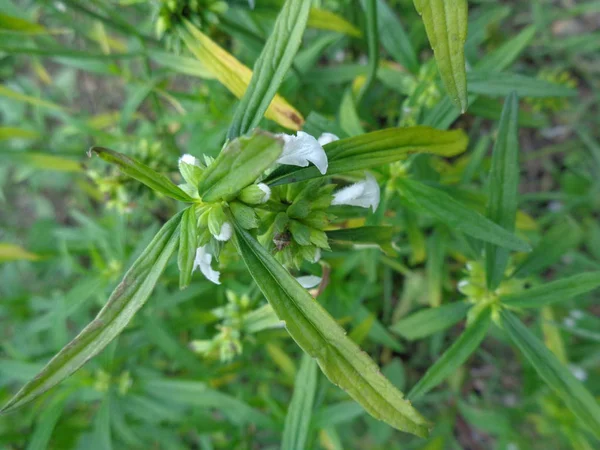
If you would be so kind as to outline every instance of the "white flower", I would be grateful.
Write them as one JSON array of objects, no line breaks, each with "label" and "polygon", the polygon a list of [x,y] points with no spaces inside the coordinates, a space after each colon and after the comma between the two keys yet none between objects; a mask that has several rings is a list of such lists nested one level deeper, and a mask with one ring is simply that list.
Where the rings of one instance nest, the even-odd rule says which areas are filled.
[{"label": "white flower", "polygon": [[339,140],[339,137],[334,134],[326,132],[322,134],[321,135],[317,141],[322,146],[326,145],[332,142]]},{"label": "white flower", "polygon": [[322,254],[321,249],[317,247],[315,253],[314,257],[312,261],[314,263],[315,263],[319,262],[322,256]]},{"label": "white flower", "polygon": [[374,213],[378,206],[380,201],[380,189],[378,184],[374,177],[369,173],[366,174],[366,179],[338,191],[334,195],[331,205],[346,205],[357,206],[365,208],[371,207]]},{"label": "white flower", "polygon": [[213,236],[219,241],[223,241],[223,242],[227,241],[231,238],[233,229],[232,228],[231,224],[228,222],[224,222],[221,227],[219,234]]},{"label": "white flower", "polygon": [[584,315],[583,311],[576,309],[571,311],[570,315],[573,319],[578,320],[583,318],[584,316]]},{"label": "white flower", "polygon": [[271,195],[271,190],[268,185],[267,185],[263,183],[260,183],[256,185],[260,190],[264,192],[265,195],[264,196],[261,203],[265,203],[270,199]]},{"label": "white flower", "polygon": [[317,167],[321,174],[325,174],[328,166],[328,162],[326,154],[319,142],[312,136],[302,131],[298,131],[296,136],[284,134],[277,135],[284,139],[284,146],[283,151],[277,162],[281,164],[292,165],[302,167],[307,167],[311,162]]},{"label": "white flower", "polygon": [[189,154],[184,154],[179,158],[179,162],[180,164],[183,163],[191,165],[198,165],[198,161],[197,160],[193,155]]},{"label": "white flower", "polygon": [[322,278],[317,276],[311,275],[307,276],[303,276],[295,278],[303,288],[308,289],[313,288],[317,286],[321,283],[322,279]]},{"label": "white flower", "polygon": [[566,327],[571,328],[575,327],[575,323],[576,324],[574,319],[570,317],[568,317],[563,320],[563,323]]},{"label": "white flower", "polygon": [[587,371],[586,371],[582,368],[579,366],[574,365],[570,365],[569,368],[574,377],[583,382],[587,380],[588,376]]},{"label": "white flower", "polygon": [[194,271],[198,268],[208,280],[216,284],[220,284],[219,277],[220,279],[220,272],[212,269],[211,264],[213,256],[208,250],[207,246],[197,247],[194,263],[193,270]]}]

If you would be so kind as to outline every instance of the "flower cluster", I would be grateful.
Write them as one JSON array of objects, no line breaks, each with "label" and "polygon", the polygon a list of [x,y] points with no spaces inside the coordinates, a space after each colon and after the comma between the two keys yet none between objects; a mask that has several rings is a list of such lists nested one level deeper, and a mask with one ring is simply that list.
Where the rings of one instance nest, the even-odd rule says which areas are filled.
[{"label": "flower cluster", "polygon": [[[179,159],[179,170],[185,183],[178,186],[195,200],[195,212],[197,220],[198,238],[193,270],[198,270],[211,282],[220,284],[220,273],[214,266],[214,259],[218,259],[224,244],[233,236],[233,225],[228,218],[230,213],[241,227],[248,230],[255,230],[262,244],[275,254],[276,258],[286,266],[299,268],[303,261],[316,262],[321,258],[321,251],[330,249],[326,232],[335,217],[327,209],[332,205],[346,205],[377,209],[380,198],[379,184],[371,174],[367,174],[364,180],[338,190],[335,185],[325,183],[323,179],[319,179],[273,187],[260,182],[260,177],[254,183],[244,187],[226,201],[204,202],[199,193],[198,186],[203,174],[215,161],[206,157],[201,160],[187,153]],[[334,135],[326,132],[317,138],[299,130],[296,135],[279,134],[274,136],[283,141],[283,148],[275,164],[303,167],[313,164],[323,176],[327,173],[328,161],[324,146],[339,139]]]}]

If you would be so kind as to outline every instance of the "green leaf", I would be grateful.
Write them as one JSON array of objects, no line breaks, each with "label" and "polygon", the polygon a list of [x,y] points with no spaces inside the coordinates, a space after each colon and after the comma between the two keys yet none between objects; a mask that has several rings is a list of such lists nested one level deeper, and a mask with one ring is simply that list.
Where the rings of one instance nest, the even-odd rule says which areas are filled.
[{"label": "green leaf", "polygon": [[419,63],[413,46],[402,24],[394,12],[384,0],[378,0],[377,7],[377,11],[378,15],[377,20],[380,39],[383,46],[396,62],[400,64],[412,73],[417,73],[419,69]]},{"label": "green leaf", "polygon": [[576,247],[582,239],[582,232],[578,224],[570,217],[565,217],[548,230],[544,236],[531,253],[523,260],[512,276],[519,277],[524,277],[534,273],[538,273],[550,266],[559,260],[561,256],[569,250]]},{"label": "green leaf", "polygon": [[6,97],[15,100],[33,105],[38,107],[45,108],[51,110],[60,111],[64,109],[62,106],[31,96],[19,93],[3,85],[0,85],[0,97]]},{"label": "green leaf", "polygon": [[362,32],[355,26],[338,15],[330,11],[312,7],[310,10],[307,23],[307,26],[311,28],[333,31],[351,36],[360,38],[362,36]]},{"label": "green leaf", "polygon": [[237,108],[227,137],[231,139],[247,133],[257,126],[267,110],[293,61],[294,57],[298,51],[307,22],[310,9],[310,3],[302,0],[287,0],[277,18],[273,30],[253,68],[253,74],[249,85]]},{"label": "green leaf", "polygon": [[531,246],[477,212],[468,208],[443,191],[429,186],[412,179],[403,178],[397,180],[401,194],[416,208],[422,208],[432,214],[449,227],[486,242],[492,243],[507,249],[521,251],[529,251]]},{"label": "green leaf", "polygon": [[[518,202],[519,167],[518,154],[519,150],[517,117],[518,113],[518,98],[513,92],[506,100],[499,126],[496,142],[493,151],[489,183],[489,193],[487,211],[488,218],[509,232],[514,233]],[[488,289],[495,290],[503,279],[509,256],[509,251],[489,243],[485,247],[486,261],[486,278]]]},{"label": "green leaf", "polygon": [[410,404],[403,399],[403,395],[381,374],[376,364],[352,340],[347,337],[345,332],[320,304],[313,299],[300,285],[254,238],[235,223],[237,247],[252,276],[280,319],[285,321],[288,332],[300,347],[317,361],[321,369],[331,382],[341,387],[373,416],[400,430],[423,436],[428,435],[428,423]]},{"label": "green leaf", "polygon": [[306,448],[312,414],[313,405],[317,384],[317,362],[307,354],[303,354],[301,365],[295,380],[293,396],[289,405],[284,426],[282,441],[281,450],[294,450]]},{"label": "green leaf", "polygon": [[576,275],[548,283],[516,293],[501,296],[501,300],[506,306],[521,308],[540,308],[556,302],[565,301],[577,296],[588,292],[600,287],[600,272],[590,272]]},{"label": "green leaf", "polygon": [[113,292],[106,304],[91,323],[85,328],[46,365],[38,375],[24,386],[4,407],[1,412],[12,410],[35,399],[45,392],[65,379],[81,367],[90,359],[102,351],[127,325],[136,313],[145,303],[175,250],[179,239],[179,229],[182,213],[179,213],[166,223],[139,257]]},{"label": "green leaf", "polygon": [[479,346],[485,337],[491,321],[491,310],[488,308],[480,312],[476,318],[461,335],[442,356],[438,359],[434,365],[429,368],[425,374],[413,388],[409,393],[407,397],[413,401],[421,397],[438,385],[455,372]]},{"label": "green leaf", "polygon": [[467,312],[472,305],[464,301],[453,303],[433,308],[427,308],[412,314],[393,324],[390,328],[391,331],[409,340],[414,340],[421,339],[448,328],[454,325],[465,318]]},{"label": "green leaf", "polygon": [[125,155],[112,150],[101,147],[92,147],[89,152],[90,156],[93,151],[101,158],[109,163],[117,165],[123,173],[139,181],[153,190],[172,198],[184,202],[191,202],[195,200],[178,187],[165,176],[157,172],[145,165]]},{"label": "green leaf", "polygon": [[510,338],[531,364],[539,375],[565,402],[569,408],[596,436],[600,438],[600,406],[587,389],[571,373],[568,368],[562,365],[551,351],[513,314],[504,309],[501,313],[501,322],[504,329]]},{"label": "green leaf", "polygon": [[495,51],[488,53],[476,64],[475,69],[484,72],[499,72],[504,70],[511,66],[532,41],[537,31],[536,26],[529,26],[495,50]]},{"label": "green leaf", "polygon": [[[328,159],[329,164],[326,176],[351,171],[362,170],[387,164],[401,160],[412,154],[419,153],[428,153],[446,157],[454,156],[463,152],[466,148],[468,141],[467,137],[461,130],[447,131],[436,130],[428,127],[417,126],[408,128],[391,128],[364,134],[335,141],[324,146]],[[289,166],[281,166],[268,176],[265,182],[271,185],[277,185],[301,181],[322,176],[316,167],[312,166],[304,168]]]},{"label": "green leaf", "polygon": [[365,133],[364,129],[357,111],[357,104],[352,88],[348,87],[345,91],[339,106],[339,118],[340,126],[346,135],[351,136],[357,136]]},{"label": "green leaf", "polygon": [[198,191],[204,202],[213,202],[219,200],[231,200],[245,187],[255,182],[260,175],[275,162],[281,154],[283,147],[283,141],[272,134],[256,129],[252,136],[239,138],[229,142],[216,159],[203,173],[198,186]]},{"label": "green leaf", "polygon": [[[521,31],[518,35],[511,39],[494,51],[489,53],[478,62],[475,67],[478,70],[484,72],[499,72],[505,70],[513,63],[529,44],[535,35],[536,31],[535,27],[531,26]],[[459,116],[461,112],[459,108],[455,105],[449,97],[445,97],[426,113],[421,124],[441,129],[447,129]],[[469,105],[476,101],[478,97],[475,93],[469,96]]]},{"label": "green leaf", "polygon": [[544,80],[517,74],[497,72],[470,71],[467,75],[469,93],[484,95],[489,97],[498,96],[507,96],[513,91],[520,97],[572,97],[578,95],[578,91],[565,86],[549,82]]},{"label": "green leaf", "polygon": [[50,33],[47,29],[41,25],[16,17],[0,13],[0,31],[4,32],[19,33],[32,35],[45,34]]},{"label": "green leaf", "polygon": [[379,38],[377,4],[377,0],[363,0],[362,4],[365,14],[367,33],[368,61],[368,68],[367,77],[361,87],[357,97],[357,105],[360,105],[361,101],[376,79],[379,62]]},{"label": "green leaf", "polygon": [[393,237],[398,234],[398,230],[392,227],[376,226],[365,226],[365,227],[341,229],[337,230],[327,231],[327,236],[331,243],[337,243],[345,245],[372,245],[378,247],[387,254],[393,256],[397,254],[392,245]]},{"label": "green leaf", "polygon": [[12,139],[35,139],[39,137],[39,133],[35,131],[21,128],[0,126],[0,141]]},{"label": "green leaf", "polygon": [[40,256],[36,254],[30,252],[18,245],[4,242],[0,242],[0,263],[8,262],[25,260],[32,261],[36,261],[40,259]]},{"label": "green leaf", "polygon": [[252,424],[256,426],[267,428],[273,428],[272,420],[263,413],[249,405],[240,399],[210,388],[207,384],[193,380],[160,378],[149,378],[142,381],[141,385],[146,394],[157,399],[166,404],[188,405],[196,409],[203,409],[214,408],[222,412],[222,414],[234,423],[238,425]]},{"label": "green leaf", "polygon": [[198,240],[198,231],[197,220],[195,210],[195,206],[191,206],[185,210],[182,217],[178,256],[178,266],[180,273],[179,284],[180,290],[185,288],[191,283],[192,272]]},{"label": "green leaf", "polygon": [[61,417],[66,403],[66,397],[64,398],[59,398],[58,401],[53,401],[50,405],[45,407],[39,414],[36,425],[30,436],[26,450],[46,450],[51,447],[49,446],[52,435],[57,423]]},{"label": "green leaf", "polygon": [[449,96],[464,114],[468,106],[466,70],[464,48],[467,36],[468,5],[466,0],[414,0],[415,7],[423,19],[428,37],[436,59],[441,76]]}]

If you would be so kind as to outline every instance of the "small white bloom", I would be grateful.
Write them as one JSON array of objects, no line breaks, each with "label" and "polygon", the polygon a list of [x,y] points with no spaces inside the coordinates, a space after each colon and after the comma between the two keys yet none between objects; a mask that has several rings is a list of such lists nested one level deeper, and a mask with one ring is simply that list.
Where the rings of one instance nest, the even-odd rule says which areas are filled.
[{"label": "small white bloom", "polygon": [[588,377],[587,371],[580,367],[575,365],[570,365],[569,368],[571,372],[574,376],[576,378],[580,381],[586,381]]},{"label": "small white bloom", "polygon": [[364,181],[361,181],[338,191],[334,195],[331,205],[346,205],[357,206],[365,208],[371,207],[374,213],[378,206],[380,201],[380,189],[378,184],[374,177],[368,172]]},{"label": "small white bloom", "polygon": [[569,317],[568,317],[564,319],[563,322],[564,325],[569,328],[573,328],[575,325],[575,321],[573,318]]},{"label": "small white bloom", "polygon": [[334,134],[326,132],[322,134],[321,135],[317,141],[322,146],[326,145],[332,142],[339,140],[339,137]]},{"label": "small white bloom", "polygon": [[571,311],[570,315],[573,319],[578,320],[583,318],[584,316],[584,315],[583,311],[576,309],[572,311]]},{"label": "small white bloom", "polygon": [[208,250],[207,246],[197,247],[194,263],[193,270],[194,271],[198,268],[208,280],[216,284],[220,284],[219,277],[220,279],[220,272],[212,269],[211,264],[213,256]]},{"label": "small white bloom", "polygon": [[283,151],[277,162],[281,164],[292,165],[302,167],[307,167],[309,162],[314,164],[322,175],[326,173],[328,165],[327,155],[317,140],[312,136],[302,131],[298,131],[296,136],[292,135],[282,134],[277,135],[284,139],[284,146]]},{"label": "small white bloom", "polygon": [[261,203],[265,203],[270,199],[271,195],[271,190],[268,185],[267,185],[263,183],[261,183],[257,184],[257,186],[260,190],[264,192],[265,195]]},{"label": "small white bloom", "polygon": [[233,229],[232,228],[231,224],[228,222],[224,222],[221,227],[219,234],[213,236],[219,241],[223,241],[223,242],[227,241],[231,238]]},{"label": "small white bloom", "polygon": [[197,160],[193,155],[189,154],[184,154],[179,158],[179,162],[180,164],[183,163],[191,165],[198,165],[198,161]]},{"label": "small white bloom", "polygon": [[295,278],[303,288],[308,289],[313,288],[317,286],[321,283],[322,279],[322,278],[317,276],[311,275],[307,276],[303,276]]},{"label": "small white bloom", "polygon": [[315,253],[314,257],[312,261],[314,263],[315,263],[319,262],[322,256],[322,254],[321,249],[317,247]]}]

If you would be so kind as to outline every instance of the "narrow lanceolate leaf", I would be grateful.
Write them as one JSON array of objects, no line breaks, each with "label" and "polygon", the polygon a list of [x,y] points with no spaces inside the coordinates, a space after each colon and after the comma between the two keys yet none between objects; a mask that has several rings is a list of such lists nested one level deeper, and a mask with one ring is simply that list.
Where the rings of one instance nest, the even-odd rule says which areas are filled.
[{"label": "narrow lanceolate leaf", "polygon": [[422,310],[408,316],[393,324],[390,328],[391,331],[409,340],[414,340],[421,339],[435,333],[446,329],[464,319],[469,309],[472,305],[466,302],[462,301],[438,307]]},{"label": "narrow lanceolate leaf", "polygon": [[[518,203],[519,164],[518,159],[518,98],[513,92],[506,100],[500,122],[496,141],[493,152],[489,183],[489,193],[487,211],[488,218],[509,232],[514,232]],[[495,290],[504,277],[504,273],[508,262],[509,254],[507,249],[488,243],[485,248],[486,256],[486,273],[487,285],[490,290]]]},{"label": "narrow lanceolate leaf", "polygon": [[155,191],[180,201],[185,202],[190,202],[194,199],[191,197],[172,182],[165,176],[157,172],[145,165],[127,156],[112,150],[101,147],[92,147],[88,154],[95,153],[101,158],[109,163],[117,165],[123,173],[139,181]]},{"label": "narrow lanceolate leaf", "polygon": [[374,417],[387,423],[395,428],[421,436],[427,436],[429,427],[427,421],[404,399],[402,394],[383,376],[375,363],[347,336],[345,332],[320,304],[313,299],[308,293],[251,235],[235,224],[238,249],[252,276],[280,319],[285,320],[287,331],[302,349],[317,361],[321,369],[331,382],[342,388]]},{"label": "narrow lanceolate leaf", "polygon": [[248,87],[238,106],[228,133],[229,139],[245,134],[257,126],[268,108],[292,63],[301,43],[310,10],[310,2],[302,0],[286,0],[286,1],[278,16],[271,34],[254,66],[252,78]]},{"label": "narrow lanceolate leaf", "polygon": [[325,10],[313,7],[310,10],[307,23],[307,27],[331,31],[333,31],[355,37],[362,37],[362,32],[357,27],[350,23],[340,16],[330,11]]},{"label": "narrow lanceolate leaf", "polygon": [[531,364],[539,375],[557,394],[561,396],[567,405],[583,424],[587,426],[596,436],[600,437],[600,406],[589,391],[575,377],[568,368],[561,364],[553,353],[513,314],[504,309],[501,314],[502,326],[510,338]]},{"label": "narrow lanceolate leaf", "polygon": [[392,8],[390,8],[385,0],[377,0],[377,10],[378,16],[377,20],[380,40],[383,46],[387,51],[395,60],[409,71],[415,74],[419,69],[419,63],[413,46],[402,24],[396,15]]},{"label": "narrow lanceolate leaf", "polygon": [[531,253],[521,263],[517,268],[514,274],[515,277],[523,277],[540,272],[556,262],[568,251],[578,245],[582,238],[582,233],[581,229],[575,220],[568,216],[559,221],[549,229]]},{"label": "narrow lanceolate leaf", "polygon": [[47,29],[41,25],[16,17],[0,13],[0,32],[19,33],[32,35],[45,34],[50,33]]},{"label": "narrow lanceolate leaf", "polygon": [[226,147],[222,150],[216,160],[203,172],[199,182],[198,189],[200,195],[204,201],[211,202],[219,200],[231,200],[245,187],[252,183],[268,168],[274,163],[281,154],[283,147],[283,141],[272,134],[257,129],[251,136],[238,138],[228,143]]},{"label": "narrow lanceolate leaf", "polygon": [[565,301],[582,294],[592,291],[600,286],[600,272],[590,272],[576,275],[548,283],[517,293],[501,296],[501,301],[508,306],[522,308],[541,308],[547,305],[561,301]]},{"label": "narrow lanceolate leaf", "polygon": [[520,97],[572,97],[578,95],[578,90],[540,79],[517,74],[497,72],[490,72],[472,71],[467,74],[469,93],[490,96],[506,96],[514,91]]},{"label": "narrow lanceolate leaf", "polygon": [[30,252],[18,245],[10,243],[0,242],[0,263],[7,262],[24,260],[33,261],[39,260],[40,256],[36,254]]},{"label": "narrow lanceolate leaf", "polygon": [[434,365],[429,368],[425,374],[409,393],[407,398],[414,400],[424,395],[442,382],[456,371],[479,346],[485,337],[491,321],[491,310],[488,308],[480,312],[477,317],[443,355],[438,359]]},{"label": "narrow lanceolate leaf", "polygon": [[[182,31],[181,36],[187,47],[202,64],[204,69],[208,71],[234,95],[238,98],[242,98],[250,83],[253,74],[251,70],[222,48],[190,23],[186,22],[187,31]],[[266,117],[289,129],[298,130],[302,127],[304,120],[301,114],[281,96],[275,95],[265,114]]]},{"label": "narrow lanceolate leaf", "polygon": [[4,407],[1,412],[9,411],[35,399],[48,390],[65,379],[82,366],[90,359],[99,353],[124,329],[136,313],[147,300],[177,246],[179,235],[179,226],[182,213],[178,213],[162,227],[149,245],[134,263],[94,320],[85,328],[48,363],[37,376],[25,385]]},{"label": "narrow lanceolate leaf", "polygon": [[378,25],[377,0],[363,0],[363,9],[365,10],[367,34],[368,60],[368,68],[367,77],[357,96],[357,105],[360,104],[361,100],[371,87],[376,78],[379,61],[379,34]]},{"label": "narrow lanceolate leaf", "polygon": [[303,354],[300,369],[295,379],[293,396],[287,412],[282,439],[281,450],[293,450],[306,448],[312,414],[313,405],[317,384],[317,362],[307,354]]},{"label": "narrow lanceolate leaf", "polygon": [[195,210],[195,206],[191,206],[184,211],[181,222],[181,226],[178,255],[178,266],[180,274],[179,288],[183,289],[189,285],[191,281],[193,266],[198,238],[198,233],[197,220]]},{"label": "narrow lanceolate leaf", "polygon": [[397,180],[401,194],[412,204],[425,210],[436,217],[449,227],[486,242],[492,243],[504,248],[519,251],[530,251],[530,246],[510,232],[491,221],[479,213],[467,207],[443,191],[429,186],[414,180],[404,178]]},{"label": "narrow lanceolate leaf", "polygon": [[[326,176],[344,172],[366,169],[379,166],[404,159],[409,155],[417,153],[428,153],[446,157],[454,156],[465,151],[469,139],[461,130],[447,131],[442,131],[427,127],[416,126],[408,128],[391,128],[338,140],[324,146],[328,159],[329,165]],[[292,166],[282,166],[277,169],[267,178],[266,182],[271,185],[279,185],[323,176],[314,165],[304,168]]]},{"label": "narrow lanceolate leaf", "polygon": [[467,27],[468,11],[467,0],[414,0],[415,7],[423,19],[428,37],[434,53],[443,82],[450,97],[463,113],[468,107],[466,70],[464,52],[464,46],[467,36]]}]

